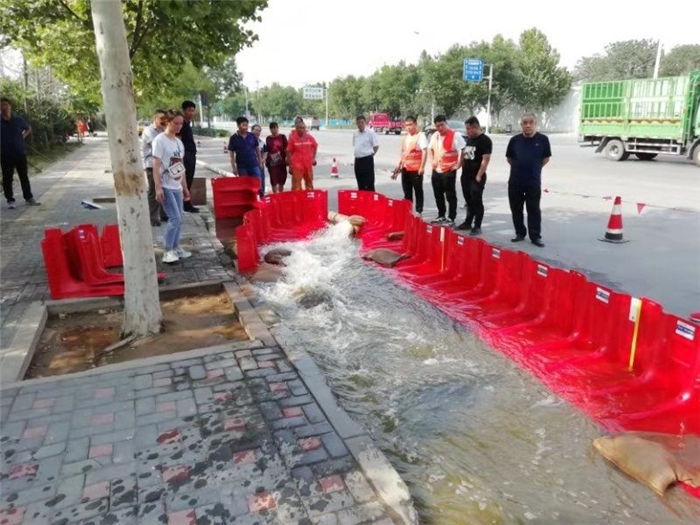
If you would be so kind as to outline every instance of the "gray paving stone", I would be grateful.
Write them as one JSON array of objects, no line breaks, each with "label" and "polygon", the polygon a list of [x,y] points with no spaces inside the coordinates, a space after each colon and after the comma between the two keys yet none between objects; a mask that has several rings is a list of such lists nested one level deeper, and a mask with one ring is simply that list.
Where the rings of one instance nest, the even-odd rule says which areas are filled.
[{"label": "gray paving stone", "polygon": [[135,429],[125,429],[127,430],[122,430],[103,433],[92,436],[90,442],[90,446],[100,445],[108,443],[115,443],[120,441],[129,440],[133,440],[135,433]]},{"label": "gray paving stone", "polygon": [[134,474],[127,477],[114,479],[110,481],[110,510],[113,510],[123,508],[133,508],[138,502],[137,498],[138,496],[136,475]]},{"label": "gray paving stone", "polygon": [[55,496],[47,501],[46,505],[52,509],[56,510],[71,506],[79,502],[82,496],[82,492],[85,485],[85,475],[77,475],[66,478],[63,478],[58,485]]},{"label": "gray paving stone", "polygon": [[65,508],[57,512],[53,517],[54,521],[60,521],[63,519],[67,519],[69,523],[73,523],[92,518],[107,512],[109,507],[108,498],[101,498],[103,499],[94,500],[81,503],[71,507]]},{"label": "gray paving stone", "polygon": [[340,457],[345,456],[349,454],[349,452],[342,441],[335,433],[331,432],[332,433],[325,434],[321,436],[322,441],[324,446],[328,452],[331,457]]},{"label": "gray paving stone", "polygon": [[364,475],[359,470],[355,470],[347,473],[344,477],[344,481],[348,489],[356,501],[362,503],[376,499],[376,495],[374,493],[372,488],[367,481]]},{"label": "gray paving stone", "polygon": [[99,516],[85,520],[81,525],[136,525],[139,523],[138,518],[138,508],[134,506],[132,507],[126,507],[115,510],[112,510]]},{"label": "gray paving stone", "polygon": [[112,458],[115,464],[120,463],[134,462],[134,444],[133,440],[129,439],[129,440],[120,441],[114,444],[113,449],[113,453]]},{"label": "gray paving stone", "polygon": [[340,510],[338,512],[339,525],[353,525],[360,523],[379,520],[385,517],[385,509],[379,503],[373,502],[355,506],[351,508]]},{"label": "gray paving stone", "polygon": [[47,483],[39,483],[19,491],[11,491],[13,492],[3,490],[0,499],[4,504],[11,504],[16,507],[21,507],[35,502],[40,500],[52,498],[56,493],[56,484],[49,482]]},{"label": "gray paving stone", "polygon": [[243,373],[237,365],[229,367],[224,370],[225,376],[228,381],[238,381],[243,379],[244,377]]},{"label": "gray paving stone", "polygon": [[157,424],[143,424],[136,428],[133,441],[134,445],[134,450],[137,451],[153,446],[156,442],[158,435]]},{"label": "gray paving stone", "polygon": [[189,416],[193,416],[197,414],[197,407],[194,400],[191,398],[184,399],[177,400],[177,417],[182,418]]},{"label": "gray paving stone", "polygon": [[307,395],[293,396],[279,400],[279,406],[283,408],[287,407],[311,404],[314,400],[310,395],[306,394]]},{"label": "gray paving stone", "polygon": [[70,425],[69,421],[58,422],[52,423],[48,426],[47,433],[44,440],[44,444],[50,444],[63,442],[67,440],[69,435]]},{"label": "gray paving stone", "polygon": [[60,472],[62,477],[67,477],[85,474],[91,470],[101,468],[102,465],[94,459],[88,459],[79,461],[71,463],[65,463],[61,466],[61,470]]},{"label": "gray paving stone", "polygon": [[195,400],[197,404],[208,403],[212,399],[213,393],[212,389],[209,387],[202,387],[194,390],[194,394]]},{"label": "gray paving stone", "polygon": [[328,433],[333,431],[332,427],[325,421],[324,422],[316,423],[294,428],[295,435],[300,438],[307,437],[324,434]]},{"label": "gray paving stone", "polygon": [[146,415],[155,412],[156,408],[156,404],[155,397],[143,397],[135,400],[135,405],[136,415]]},{"label": "gray paving stone", "polygon": [[86,474],[85,481],[85,485],[90,485],[104,481],[110,481],[114,479],[127,477],[135,471],[135,462],[117,464],[90,471]]},{"label": "gray paving stone", "polygon": [[190,377],[193,381],[198,380],[205,379],[207,376],[206,371],[204,367],[200,365],[197,365],[189,367],[188,372]]},{"label": "gray paving stone", "polygon": [[[151,388],[153,383],[153,379],[152,375],[148,374],[144,374],[135,376],[134,381],[134,388],[138,391]],[[141,395],[140,391],[138,395]]]},{"label": "gray paving stone", "polygon": [[33,455],[34,459],[40,460],[48,457],[56,455],[61,453],[65,450],[66,446],[65,442],[59,443],[43,446],[36,450]]}]

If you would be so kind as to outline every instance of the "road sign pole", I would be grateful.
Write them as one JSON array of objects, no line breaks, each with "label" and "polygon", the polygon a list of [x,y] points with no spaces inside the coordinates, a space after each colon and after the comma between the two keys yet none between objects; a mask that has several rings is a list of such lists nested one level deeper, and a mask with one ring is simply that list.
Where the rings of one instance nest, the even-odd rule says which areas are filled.
[{"label": "road sign pole", "polygon": [[491,96],[493,76],[493,66],[491,63],[488,68],[490,68],[489,73],[488,97],[487,98],[487,107],[486,132],[488,135],[491,122]]}]

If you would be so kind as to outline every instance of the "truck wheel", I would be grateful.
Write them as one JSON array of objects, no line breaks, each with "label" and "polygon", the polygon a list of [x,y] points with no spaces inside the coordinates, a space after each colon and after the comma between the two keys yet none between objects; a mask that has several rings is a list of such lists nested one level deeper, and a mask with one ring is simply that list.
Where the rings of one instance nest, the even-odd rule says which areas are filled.
[{"label": "truck wheel", "polygon": [[657,157],[657,153],[635,153],[635,155],[639,160],[648,161],[653,159]]},{"label": "truck wheel", "polygon": [[604,152],[606,157],[611,160],[618,161],[626,160],[629,156],[629,153],[626,152],[624,145],[622,141],[618,139],[612,139],[606,144]]}]

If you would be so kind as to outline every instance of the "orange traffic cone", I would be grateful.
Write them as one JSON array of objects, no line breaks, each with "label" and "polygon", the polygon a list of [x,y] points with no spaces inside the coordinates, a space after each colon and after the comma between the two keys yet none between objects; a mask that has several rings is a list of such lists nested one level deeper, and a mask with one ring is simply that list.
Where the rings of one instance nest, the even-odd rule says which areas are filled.
[{"label": "orange traffic cone", "polygon": [[336,160],[336,158],[333,158],[332,161],[330,176],[334,178],[339,178],[339,172]]},{"label": "orange traffic cone", "polygon": [[611,215],[609,219],[608,224],[604,238],[600,239],[601,241],[613,243],[624,243],[629,241],[623,240],[623,227],[621,209],[621,197],[617,196],[615,199]]}]

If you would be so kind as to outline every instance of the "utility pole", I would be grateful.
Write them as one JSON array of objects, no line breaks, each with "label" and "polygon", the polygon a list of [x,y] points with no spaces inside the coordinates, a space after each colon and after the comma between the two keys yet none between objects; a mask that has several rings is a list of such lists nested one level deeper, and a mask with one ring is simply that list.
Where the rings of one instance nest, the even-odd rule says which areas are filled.
[{"label": "utility pole", "polygon": [[653,76],[654,79],[658,78],[662,49],[662,44],[660,39],[658,42],[657,48],[657,52],[656,56],[654,69]]},{"label": "utility pole", "polygon": [[329,100],[330,82],[328,82],[326,86],[326,93],[325,100],[326,103],[325,126],[327,130],[329,126]]}]

